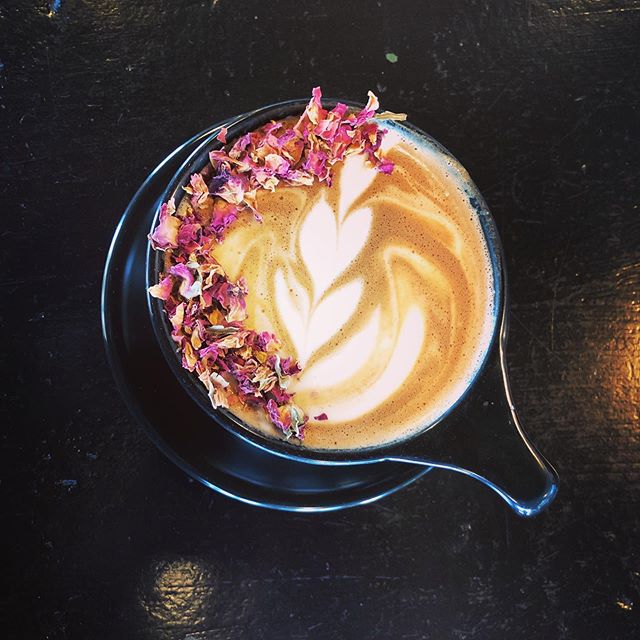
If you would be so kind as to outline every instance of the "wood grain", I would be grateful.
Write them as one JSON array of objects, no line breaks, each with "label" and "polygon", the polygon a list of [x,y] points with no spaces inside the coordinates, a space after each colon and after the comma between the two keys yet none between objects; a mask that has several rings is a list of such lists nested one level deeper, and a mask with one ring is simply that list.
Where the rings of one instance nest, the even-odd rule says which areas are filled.
[{"label": "wood grain", "polygon": [[[640,636],[640,180],[640,65],[640,3],[634,0],[461,1],[295,2],[57,0],[3,3],[0,9],[0,177],[3,195],[0,328],[2,332],[2,497],[8,588],[2,599],[3,626],[9,638],[136,638],[208,640],[234,638],[525,638],[626,639]],[[438,472],[378,504],[323,516],[274,513],[240,505],[195,484],[162,457],[130,417],[115,388],[103,354],[99,325],[99,285],[109,240],[124,207],[149,170],[187,136],[218,119],[278,100],[306,95],[318,83],[326,94],[359,100],[372,88],[386,109],[408,112],[411,120],[450,148],[469,170],[497,219],[507,254],[512,299],[509,356],[514,393],[523,421],[540,449],[558,466],[562,482],[557,502],[535,520],[518,520],[493,494],[471,480]]]}]

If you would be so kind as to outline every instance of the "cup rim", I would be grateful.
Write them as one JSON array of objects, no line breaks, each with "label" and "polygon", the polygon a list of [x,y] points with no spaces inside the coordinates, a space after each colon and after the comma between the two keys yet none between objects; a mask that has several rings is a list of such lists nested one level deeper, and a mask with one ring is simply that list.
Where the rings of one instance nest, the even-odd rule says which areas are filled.
[{"label": "cup rim", "polygon": [[[287,458],[317,464],[358,464],[387,459],[385,453],[422,437],[446,419],[471,392],[477,380],[485,369],[499,337],[506,295],[506,290],[503,250],[496,224],[479,190],[463,166],[451,152],[431,136],[406,120],[398,125],[424,140],[454,165],[463,180],[463,187],[478,218],[490,257],[493,281],[493,303],[491,335],[480,361],[463,392],[435,420],[399,438],[366,447],[337,449],[314,448],[267,435],[247,424],[227,409],[212,407],[206,390],[195,375],[182,367],[180,353],[171,337],[171,326],[162,302],[148,294],[149,287],[157,283],[159,274],[163,266],[163,252],[155,249],[148,243],[146,249],[146,273],[147,303],[151,324],[158,344],[169,367],[187,393],[214,422],[251,444],[267,452]],[[234,139],[271,121],[302,113],[309,99],[293,99],[268,105],[228,119],[226,123],[228,139]],[[183,187],[188,184],[190,175],[206,165],[209,151],[224,146],[217,139],[217,130],[204,139],[185,160],[172,177],[158,202],[158,208],[152,220],[149,234],[156,228],[160,204],[180,195]],[[345,100],[323,99],[323,106],[331,108],[340,101],[353,109],[363,108],[361,103]]]}]

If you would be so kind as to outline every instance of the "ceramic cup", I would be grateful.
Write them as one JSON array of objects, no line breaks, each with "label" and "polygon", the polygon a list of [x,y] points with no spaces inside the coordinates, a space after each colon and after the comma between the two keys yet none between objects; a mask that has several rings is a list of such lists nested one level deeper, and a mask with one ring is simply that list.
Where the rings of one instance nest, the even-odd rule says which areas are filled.
[{"label": "ceramic cup", "polygon": [[[180,355],[171,338],[171,326],[160,301],[148,295],[148,306],[154,332],[169,366],[189,395],[213,420],[212,429],[219,425],[253,445],[272,454],[312,464],[338,465],[369,464],[386,460],[424,465],[459,472],[479,480],[495,491],[521,516],[534,515],[551,502],[557,491],[558,475],[528,439],[522,427],[511,398],[505,358],[508,294],[503,252],[496,226],[478,189],[463,171],[466,192],[479,220],[490,254],[494,286],[494,308],[492,337],[476,374],[459,398],[435,421],[425,425],[417,432],[397,441],[367,448],[334,450],[319,450],[271,437],[251,428],[225,409],[214,409],[203,386],[195,375],[182,368]],[[227,139],[232,140],[270,121],[302,113],[308,100],[294,100],[267,106],[231,119],[225,125],[228,129]],[[179,201],[191,174],[202,169],[208,161],[208,151],[221,147],[216,131],[202,141],[181,166],[167,186],[160,202],[174,197]],[[162,252],[153,250],[149,245],[147,252],[147,287],[156,284],[163,265]],[[412,125],[403,123],[409,130],[456,165],[461,165],[442,145]],[[336,101],[325,100],[323,106],[332,108]],[[362,108],[357,103],[346,103],[355,108]],[[156,214],[151,229],[158,223]]]}]

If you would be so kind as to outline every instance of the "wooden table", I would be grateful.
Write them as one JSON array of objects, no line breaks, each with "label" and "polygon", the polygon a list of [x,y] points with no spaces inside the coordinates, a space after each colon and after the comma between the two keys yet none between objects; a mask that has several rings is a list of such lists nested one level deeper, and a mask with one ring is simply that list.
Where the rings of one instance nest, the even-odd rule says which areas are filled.
[{"label": "wooden table", "polygon": [[[274,638],[628,639],[640,636],[640,68],[640,4],[635,0],[322,2],[57,0],[4,3],[0,10],[0,161],[2,186],[2,450],[1,485],[7,590],[2,605],[6,638],[204,640]],[[110,238],[124,207],[151,168],[182,140],[212,122],[270,102],[307,95],[316,83],[328,94],[359,100],[372,88],[387,109],[407,112],[411,120],[450,148],[472,174],[498,222],[507,255],[512,297],[509,357],[514,395],[527,430],[561,474],[558,500],[538,518],[521,520],[481,484],[451,473],[433,472],[401,492],[369,506],[325,515],[277,513],[238,504],[193,482],[155,449],[129,414],[116,389],[104,355],[99,326],[100,281]]]}]

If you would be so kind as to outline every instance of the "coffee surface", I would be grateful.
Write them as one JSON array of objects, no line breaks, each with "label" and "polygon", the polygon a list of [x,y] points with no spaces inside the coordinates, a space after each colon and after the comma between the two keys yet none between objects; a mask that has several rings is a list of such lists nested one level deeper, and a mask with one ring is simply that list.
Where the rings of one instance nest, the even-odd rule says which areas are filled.
[{"label": "coffee surface", "polygon": [[[265,222],[261,224],[247,217],[235,223],[215,255],[232,279],[243,275],[249,285],[247,326],[274,332],[282,342],[282,354],[297,357],[304,370],[290,386],[297,404],[310,416],[303,445],[318,448],[355,448],[380,444],[405,436],[440,417],[464,392],[480,363],[492,334],[494,292],[489,254],[477,216],[464,190],[465,172],[450,159],[400,125],[392,125],[384,141],[387,157],[396,164],[392,175],[382,174],[367,166],[362,155],[352,156],[336,166],[332,185],[316,184],[310,187],[283,187],[258,194],[258,208]],[[234,408],[234,412],[254,427],[276,436],[276,429],[257,412]],[[328,420],[316,421],[312,416],[327,414]]]}]

